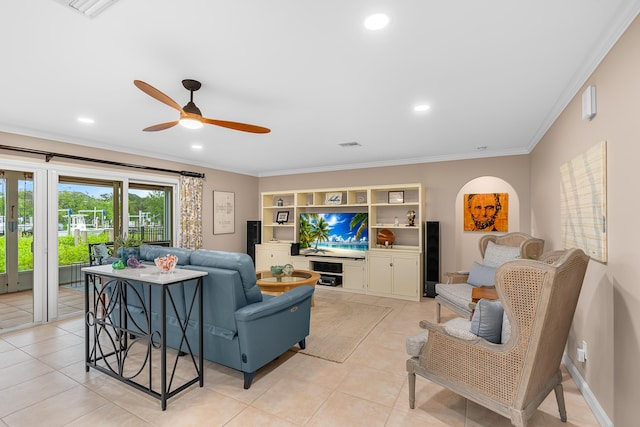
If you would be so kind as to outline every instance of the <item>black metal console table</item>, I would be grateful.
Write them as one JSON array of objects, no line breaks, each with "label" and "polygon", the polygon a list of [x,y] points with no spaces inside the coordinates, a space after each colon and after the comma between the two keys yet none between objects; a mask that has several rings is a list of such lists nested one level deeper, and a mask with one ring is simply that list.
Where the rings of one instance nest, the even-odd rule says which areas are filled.
[{"label": "black metal console table", "polygon": [[[206,272],[176,269],[169,273],[161,273],[155,265],[137,269],[130,268],[115,270],[109,265],[82,268],[85,275],[85,352],[86,372],[93,368],[159,399],[165,411],[167,399],[197,382],[203,388],[203,335],[202,322],[198,321],[198,354],[194,355],[194,344],[188,340],[187,327],[196,308],[201,320],[203,307],[202,284]],[[169,313],[181,332],[169,379],[167,375],[167,317]],[[180,384],[174,384],[175,374],[179,364],[193,370],[195,377]],[[183,288],[176,285],[195,280],[195,291],[187,302]],[[160,287],[159,300],[160,313],[157,321],[152,311],[153,304],[159,305],[152,297],[154,293],[152,287]],[[153,370],[153,361],[160,353],[160,389],[153,382],[158,373]],[[187,312],[180,315],[183,298]],[[136,314],[130,312],[135,305]]]}]

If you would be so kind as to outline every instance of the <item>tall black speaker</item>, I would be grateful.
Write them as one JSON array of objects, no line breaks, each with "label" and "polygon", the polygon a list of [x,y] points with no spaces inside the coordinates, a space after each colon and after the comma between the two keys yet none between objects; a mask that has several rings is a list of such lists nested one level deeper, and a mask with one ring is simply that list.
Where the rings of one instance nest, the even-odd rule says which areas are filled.
[{"label": "tall black speaker", "polygon": [[261,243],[261,221],[247,221],[247,252],[251,257],[255,266],[255,245]]},{"label": "tall black speaker", "polygon": [[440,262],[440,225],[438,221],[426,221],[425,226],[425,239],[424,262],[424,275],[425,279],[424,290],[424,296],[431,297],[436,297],[435,284],[439,282]]}]

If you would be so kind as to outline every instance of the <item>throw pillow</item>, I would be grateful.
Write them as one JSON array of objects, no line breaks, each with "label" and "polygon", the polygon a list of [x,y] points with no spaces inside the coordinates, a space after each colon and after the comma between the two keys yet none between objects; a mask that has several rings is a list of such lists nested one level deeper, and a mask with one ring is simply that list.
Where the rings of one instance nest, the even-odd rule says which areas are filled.
[{"label": "throw pillow", "polygon": [[484,265],[492,267],[499,267],[505,262],[520,258],[520,247],[515,247],[502,245],[498,245],[491,241],[489,241],[487,247],[485,251],[484,260]]},{"label": "throw pillow", "polygon": [[107,262],[108,255],[109,256],[107,248],[105,244],[100,244],[92,246],[93,251],[93,255],[96,260],[96,262],[103,264]]},{"label": "throw pillow", "polygon": [[493,286],[496,269],[495,267],[488,266],[475,262],[474,262],[469,272],[467,283],[471,285],[476,287],[481,286]]},{"label": "throw pillow", "polygon": [[470,332],[490,342],[498,344],[501,343],[501,336],[504,310],[500,301],[498,300],[494,300],[480,299],[477,304],[471,321]]}]

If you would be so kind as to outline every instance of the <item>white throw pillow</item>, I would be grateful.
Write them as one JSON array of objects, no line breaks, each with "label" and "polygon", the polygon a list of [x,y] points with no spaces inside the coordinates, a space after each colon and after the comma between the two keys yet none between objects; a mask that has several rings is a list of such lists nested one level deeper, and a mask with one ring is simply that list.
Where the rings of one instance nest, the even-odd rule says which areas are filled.
[{"label": "white throw pillow", "polygon": [[515,247],[502,245],[498,245],[491,241],[489,241],[484,256],[484,266],[499,267],[506,262],[509,261],[520,258],[520,247]]}]

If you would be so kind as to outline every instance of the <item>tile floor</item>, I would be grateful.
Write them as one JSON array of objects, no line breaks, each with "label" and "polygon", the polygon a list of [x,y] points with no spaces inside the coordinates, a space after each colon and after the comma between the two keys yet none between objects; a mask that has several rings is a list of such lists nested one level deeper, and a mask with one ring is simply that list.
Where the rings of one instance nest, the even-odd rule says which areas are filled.
[{"label": "tile floor", "polygon": [[[428,298],[420,303],[352,294],[320,287],[317,291],[324,296],[392,307],[393,311],[377,325],[343,365],[290,351],[259,371],[250,390],[243,390],[242,374],[206,361],[204,388],[194,386],[169,399],[166,412],[161,410],[159,401],[93,370],[85,374],[82,315],[51,324],[0,334],[0,426],[313,426],[510,426],[508,420],[418,376],[416,390],[416,410],[409,409],[404,343],[407,336],[419,332],[418,321],[424,319],[435,320],[435,303]],[[553,392],[529,421],[529,426],[598,426],[597,422],[572,379],[564,370],[564,386],[568,423],[560,423]]]}]

